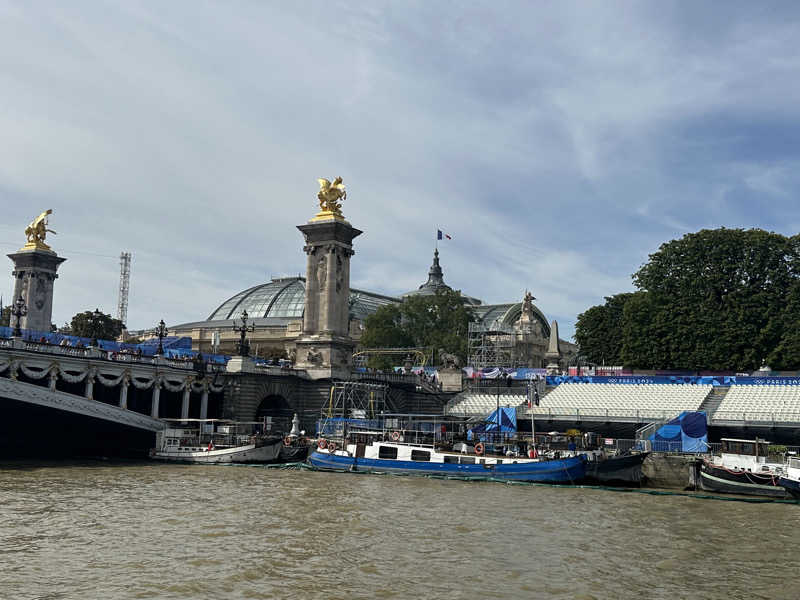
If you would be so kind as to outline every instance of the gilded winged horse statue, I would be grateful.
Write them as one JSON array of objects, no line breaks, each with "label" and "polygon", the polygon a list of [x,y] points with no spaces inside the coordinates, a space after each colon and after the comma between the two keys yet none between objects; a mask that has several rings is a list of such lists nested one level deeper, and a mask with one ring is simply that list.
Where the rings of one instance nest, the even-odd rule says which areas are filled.
[{"label": "gilded winged horse statue", "polygon": [[27,243],[24,248],[36,248],[48,250],[51,248],[45,242],[47,232],[57,234],[54,230],[48,228],[48,216],[53,213],[52,209],[48,209],[35,218],[25,229],[25,234],[27,238]]},{"label": "gilded winged horse statue", "polygon": [[323,178],[318,179],[320,190],[318,194],[318,198],[320,202],[320,209],[324,212],[329,212],[338,217],[343,217],[341,210],[341,203],[338,201],[346,199],[346,191],[340,175],[332,182]]}]

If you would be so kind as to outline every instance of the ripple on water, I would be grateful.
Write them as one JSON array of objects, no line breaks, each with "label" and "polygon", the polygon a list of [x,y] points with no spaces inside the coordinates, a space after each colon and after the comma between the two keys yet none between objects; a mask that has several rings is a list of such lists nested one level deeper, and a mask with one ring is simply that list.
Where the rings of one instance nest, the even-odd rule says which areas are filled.
[{"label": "ripple on water", "polygon": [[[587,600],[591,598],[796,598],[785,576],[792,571],[791,534],[800,524],[800,508],[794,505],[746,504],[581,489],[517,486],[405,477],[390,477],[278,470],[141,464],[127,465],[84,463],[0,469],[0,553],[3,557],[0,582],[7,598],[101,597],[106,598],[386,598],[558,598]],[[742,560],[741,548],[747,548],[747,561]]]}]

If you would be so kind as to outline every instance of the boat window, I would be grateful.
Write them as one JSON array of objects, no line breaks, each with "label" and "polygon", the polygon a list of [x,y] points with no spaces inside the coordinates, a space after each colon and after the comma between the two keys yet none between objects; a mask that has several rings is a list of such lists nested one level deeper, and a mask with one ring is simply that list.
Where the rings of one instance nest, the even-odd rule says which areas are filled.
[{"label": "boat window", "polygon": [[411,454],[411,461],[430,461],[430,452],[426,451],[412,449]]},{"label": "boat window", "polygon": [[396,459],[397,457],[398,450],[396,447],[380,446],[379,449],[379,458],[384,459]]},{"label": "boat window", "polygon": [[497,459],[496,462],[496,464],[503,464],[503,459]]},{"label": "boat window", "polygon": [[461,464],[475,464],[475,458],[473,457],[468,457],[464,456],[466,457],[461,457]]},{"label": "boat window", "polygon": [[444,463],[456,463],[456,465],[459,461],[459,457],[457,456],[450,455],[446,455],[442,458],[444,458]]},{"label": "boat window", "polygon": [[484,464],[486,464],[486,460],[484,459],[480,459],[479,463],[483,465]]}]

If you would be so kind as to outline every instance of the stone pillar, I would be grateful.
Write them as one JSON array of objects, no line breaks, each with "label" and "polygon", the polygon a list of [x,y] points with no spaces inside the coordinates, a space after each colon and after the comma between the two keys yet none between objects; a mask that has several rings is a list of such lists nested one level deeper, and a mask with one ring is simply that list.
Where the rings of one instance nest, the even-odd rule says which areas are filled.
[{"label": "stone pillar", "polygon": [[159,405],[161,384],[157,377],[153,384],[153,388],[151,408],[151,418],[159,418]]},{"label": "stone pillar", "polygon": [[120,384],[120,388],[119,407],[123,409],[127,409],[127,398],[128,394],[129,382],[128,376],[127,374],[123,376]]},{"label": "stone pillar", "polygon": [[57,277],[57,269],[66,259],[57,256],[55,252],[39,248],[21,250],[7,256],[14,262],[14,269],[11,273],[15,280],[12,303],[22,296],[26,303],[28,313],[20,319],[20,328],[37,331],[49,332],[51,325],[54,281]]},{"label": "stone pillar", "polygon": [[185,383],[185,387],[183,393],[181,412],[181,420],[187,420],[189,415],[189,409],[191,389],[192,380],[191,378],[187,378]]},{"label": "stone pillar", "polygon": [[93,400],[93,390],[94,384],[95,372],[94,368],[90,368],[86,376],[85,397],[89,400]]},{"label": "stone pillar", "polygon": [[318,216],[307,224],[298,226],[306,241],[304,249],[308,256],[306,279],[306,293],[302,333],[296,344],[296,366],[305,369],[314,378],[328,377],[349,375],[352,352],[355,345],[349,334],[350,259],[353,255],[352,240],[361,233],[340,216]]},{"label": "stone pillar", "polygon": [[558,326],[557,321],[553,320],[551,324],[551,329],[549,343],[547,352],[545,354],[545,358],[548,362],[546,367],[548,375],[558,375],[561,369],[560,364],[561,355],[559,343]]},{"label": "stone pillar", "polygon": [[207,419],[208,407],[208,400],[209,394],[208,383],[207,381],[203,383],[203,389],[201,398],[200,413],[200,419]]}]

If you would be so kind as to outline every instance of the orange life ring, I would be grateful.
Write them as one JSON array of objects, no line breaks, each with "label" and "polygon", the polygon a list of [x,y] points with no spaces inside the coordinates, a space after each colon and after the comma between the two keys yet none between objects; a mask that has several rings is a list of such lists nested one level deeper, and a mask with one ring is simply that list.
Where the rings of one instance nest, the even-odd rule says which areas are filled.
[{"label": "orange life ring", "polygon": [[335,442],[330,442],[328,445],[328,449],[331,454],[332,454],[335,452],[336,448],[337,447]]},{"label": "orange life ring", "polygon": [[474,449],[476,455],[482,455],[484,452],[484,444],[480,442],[476,443],[478,444],[475,444]]},{"label": "orange life ring", "polygon": [[394,441],[398,441],[400,438],[400,432],[398,431],[393,431],[391,435],[391,439]]},{"label": "orange life ring", "polygon": [[319,440],[317,446],[321,449],[325,449],[327,446],[327,442],[324,438]]},{"label": "orange life ring", "polygon": [[291,437],[287,435],[284,439],[283,442],[284,442],[284,446],[291,446],[292,442],[292,441]]}]

